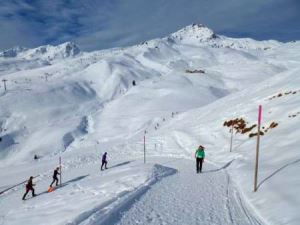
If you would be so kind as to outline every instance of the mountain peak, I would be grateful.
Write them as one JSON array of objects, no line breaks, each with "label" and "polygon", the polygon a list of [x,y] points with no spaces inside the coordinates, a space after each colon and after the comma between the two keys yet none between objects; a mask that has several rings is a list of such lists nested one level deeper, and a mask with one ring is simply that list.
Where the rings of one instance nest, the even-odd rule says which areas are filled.
[{"label": "mountain peak", "polygon": [[190,42],[191,41],[203,42],[208,41],[212,39],[216,39],[218,36],[209,28],[202,24],[194,24],[187,26],[180,30],[170,35],[170,37],[174,40],[186,41]]}]

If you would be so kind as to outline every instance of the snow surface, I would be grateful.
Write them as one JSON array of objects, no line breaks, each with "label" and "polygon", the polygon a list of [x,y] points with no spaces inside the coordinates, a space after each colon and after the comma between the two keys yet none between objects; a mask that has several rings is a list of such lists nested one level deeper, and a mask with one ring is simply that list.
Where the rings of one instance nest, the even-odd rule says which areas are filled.
[{"label": "snow surface", "polygon": [[220,168],[216,168],[210,164],[204,163],[202,174],[195,174],[195,166],[193,161],[179,158],[167,161],[167,159],[161,163],[177,169],[179,172],[172,176],[166,178],[153,187],[136,201],[133,204],[127,212],[121,212],[119,217],[115,216],[116,223],[113,221],[107,224],[197,224],[233,224],[244,225],[248,224],[255,225],[262,224],[258,218],[253,217],[253,213],[245,205],[225,169],[230,165],[229,163]]},{"label": "snow surface", "polygon": [[[43,224],[46,217],[48,224],[99,224],[108,223],[133,224],[137,222],[155,224],[200,224],[199,219],[206,224],[299,224],[300,218],[299,214],[300,200],[299,194],[300,180],[298,173],[300,165],[299,141],[300,95],[300,42],[282,43],[275,41],[257,41],[249,39],[236,39],[218,35],[205,26],[194,24],[164,38],[152,40],[132,47],[111,49],[89,53],[81,52],[75,44],[67,43],[57,46],[44,46],[34,49],[16,48],[0,53],[0,80],[8,79],[6,93],[1,82],[0,105],[0,191],[28,179],[29,175],[41,175],[36,179],[39,196],[22,203],[21,198],[24,186],[20,185],[0,195],[0,224]],[[263,104],[263,126],[267,127],[273,122],[279,123],[277,127],[269,130],[261,139],[259,186],[257,193],[253,193],[253,174],[256,139],[244,134],[233,134],[233,152],[229,152],[230,135],[229,128],[222,126],[225,120],[243,117],[249,125],[256,124],[258,104]],[[215,165],[207,166],[208,170],[227,167],[217,172],[195,175],[189,165],[195,163],[184,159],[191,159],[199,143],[206,146],[207,160]],[[52,172],[57,165],[59,155],[63,160],[64,175],[63,180],[65,186],[50,194],[43,194],[51,180]],[[146,156],[168,157],[166,161],[160,160],[143,165],[140,160],[143,154],[143,137],[146,129]],[[99,169],[100,157],[104,150],[108,152],[110,165],[121,165],[100,173]],[[163,200],[160,190],[167,190],[173,182],[176,187]],[[200,199],[204,199],[203,210],[197,214],[194,207]],[[153,207],[153,199],[160,199],[157,209]],[[172,195],[184,191],[176,201]],[[202,184],[205,194],[195,189]],[[174,163],[165,163],[175,158],[182,158]],[[189,211],[194,213],[192,218],[187,218]],[[35,154],[41,158],[33,160]],[[131,85],[134,79],[138,85]],[[152,188],[142,188],[152,184]],[[147,215],[141,213],[147,209]]]}]

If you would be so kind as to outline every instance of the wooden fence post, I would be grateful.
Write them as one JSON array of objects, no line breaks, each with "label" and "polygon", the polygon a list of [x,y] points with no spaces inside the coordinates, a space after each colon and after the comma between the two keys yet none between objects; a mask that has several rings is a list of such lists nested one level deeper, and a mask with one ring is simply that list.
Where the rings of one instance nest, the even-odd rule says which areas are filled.
[{"label": "wooden fence post", "polygon": [[5,79],[2,80],[2,81],[4,84],[4,90],[6,93],[7,89],[6,84],[7,80]]},{"label": "wooden fence post", "polygon": [[261,123],[262,111],[262,107],[263,106],[259,105],[258,114],[258,130],[257,137],[256,154],[255,168],[254,181],[254,192],[258,191],[257,190],[257,185],[258,171],[259,155],[260,139],[260,131]]},{"label": "wooden fence post", "polygon": [[233,122],[231,128],[231,133],[230,146],[230,152],[232,152],[233,138]]}]

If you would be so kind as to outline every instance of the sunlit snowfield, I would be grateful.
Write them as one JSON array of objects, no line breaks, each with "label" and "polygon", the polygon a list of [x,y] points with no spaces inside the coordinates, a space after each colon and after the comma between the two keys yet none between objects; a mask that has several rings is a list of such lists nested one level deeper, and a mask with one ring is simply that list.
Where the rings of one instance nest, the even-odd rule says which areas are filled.
[{"label": "sunlit snowfield", "polygon": [[[103,50],[89,53],[81,52],[75,44],[67,43],[57,46],[44,46],[34,49],[17,48],[0,53],[0,79],[6,79],[6,92],[2,81],[0,93],[0,181],[0,191],[26,180],[31,176],[40,176],[35,179],[37,198],[21,201],[25,185],[18,186],[0,195],[0,224],[204,224],[299,224],[300,218],[298,211],[300,206],[298,170],[300,166],[299,138],[300,98],[300,42],[282,43],[274,41],[257,41],[250,39],[236,39],[216,35],[209,29],[200,25],[191,25],[163,39],[152,40],[132,47]],[[255,133],[257,128],[243,134],[234,132],[232,152],[229,152],[230,142],[229,128],[222,125],[225,121],[242,117],[249,127],[257,123],[257,108],[260,103],[263,107],[262,122],[264,134],[261,138],[258,191],[253,194],[253,175],[256,141],[255,137],[249,138],[249,133]],[[51,193],[46,193],[59,157],[62,157],[63,171],[62,186]],[[206,157],[203,174],[195,174],[194,152],[199,144],[206,146]],[[101,154],[108,151],[109,170],[100,172]],[[146,130],[146,141],[147,163],[143,164],[143,143]],[[271,122],[278,123],[276,127],[269,129]],[[33,159],[34,155],[39,156],[38,160]]]}]

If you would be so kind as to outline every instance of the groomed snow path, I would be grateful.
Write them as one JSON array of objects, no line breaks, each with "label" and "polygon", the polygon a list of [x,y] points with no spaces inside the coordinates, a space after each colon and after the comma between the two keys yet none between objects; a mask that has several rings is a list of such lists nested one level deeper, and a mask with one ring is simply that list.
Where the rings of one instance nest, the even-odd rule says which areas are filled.
[{"label": "groomed snow path", "polygon": [[126,225],[141,224],[165,225],[169,224],[176,225],[191,225],[195,224],[208,225],[255,225],[262,224],[245,205],[240,196],[236,188],[230,179],[226,172],[226,167],[230,165],[230,162],[222,168],[216,168],[209,163],[205,163],[202,174],[195,174],[195,161],[183,159],[171,159],[162,160],[152,159],[151,161],[179,170],[176,174],[162,179],[161,181],[150,187],[148,191],[126,206],[122,210],[111,216],[105,225],[118,224]]}]

